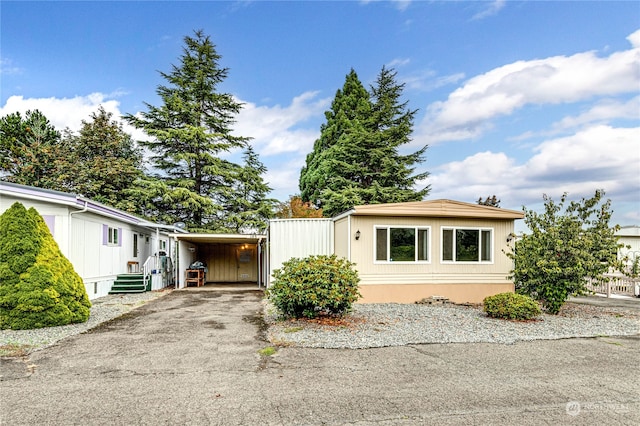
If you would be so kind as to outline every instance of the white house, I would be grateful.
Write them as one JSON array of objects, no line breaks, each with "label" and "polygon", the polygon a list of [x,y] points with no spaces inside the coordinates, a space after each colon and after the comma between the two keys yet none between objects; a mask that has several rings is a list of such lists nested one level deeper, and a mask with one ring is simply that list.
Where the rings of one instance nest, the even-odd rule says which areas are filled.
[{"label": "white house", "polygon": [[[155,224],[120,210],[101,204],[81,196],[0,181],[0,215],[16,202],[22,203],[27,209],[33,207],[40,213],[50,230],[61,251],[72,263],[75,270],[83,279],[89,298],[93,299],[108,294],[118,276],[129,273],[142,272],[145,261],[151,269],[158,270],[160,255],[172,253],[174,247],[168,233],[182,231],[175,227]],[[164,285],[173,281],[173,277],[165,277]],[[160,287],[164,284],[156,281],[154,288]]]}]

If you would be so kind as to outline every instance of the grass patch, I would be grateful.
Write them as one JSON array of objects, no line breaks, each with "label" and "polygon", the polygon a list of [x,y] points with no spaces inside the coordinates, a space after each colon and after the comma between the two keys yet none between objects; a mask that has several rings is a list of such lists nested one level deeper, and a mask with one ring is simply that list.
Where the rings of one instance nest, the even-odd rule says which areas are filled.
[{"label": "grass patch", "polygon": [[283,330],[284,333],[293,333],[301,331],[305,328],[303,327],[297,326],[299,327],[290,327]]},{"label": "grass patch", "polygon": [[0,357],[20,357],[28,355],[30,349],[34,346],[26,344],[10,343],[6,343],[8,344],[0,345]]},{"label": "grass patch", "polygon": [[266,357],[274,355],[276,353],[276,349],[272,346],[269,346],[259,350],[258,352],[261,356],[265,356]]}]

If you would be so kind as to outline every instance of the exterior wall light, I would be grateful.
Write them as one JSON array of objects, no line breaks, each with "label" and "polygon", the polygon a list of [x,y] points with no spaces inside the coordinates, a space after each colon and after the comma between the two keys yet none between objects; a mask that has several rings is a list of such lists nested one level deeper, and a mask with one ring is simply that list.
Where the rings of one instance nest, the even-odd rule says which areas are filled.
[{"label": "exterior wall light", "polygon": [[361,235],[361,233],[358,229],[355,234],[355,239],[358,240],[359,240],[359,239]]}]

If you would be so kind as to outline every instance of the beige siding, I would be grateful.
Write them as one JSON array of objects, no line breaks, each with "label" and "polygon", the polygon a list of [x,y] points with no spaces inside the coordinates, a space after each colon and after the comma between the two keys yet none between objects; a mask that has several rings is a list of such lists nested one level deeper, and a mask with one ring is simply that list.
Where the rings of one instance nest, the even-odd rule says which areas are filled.
[{"label": "beige siding", "polygon": [[349,216],[344,218],[340,219],[335,222],[335,241],[334,245],[335,249],[335,253],[338,257],[349,258],[349,231],[348,227],[349,223]]},{"label": "beige siding", "polygon": [[510,283],[496,284],[480,284],[458,283],[456,284],[418,284],[414,285],[406,284],[384,285],[364,285],[360,286],[360,292],[362,297],[357,303],[414,303],[424,298],[428,298],[432,296],[440,296],[445,297],[455,303],[481,303],[485,297],[505,292],[514,292],[514,285]]},{"label": "beige siding", "polygon": [[204,261],[207,265],[207,269],[206,282],[244,282],[248,281],[257,282],[257,250],[255,245],[251,244],[232,244],[214,243],[199,246],[198,255],[198,259]]},{"label": "beige siding", "polygon": [[[512,263],[502,251],[507,248],[506,238],[513,230],[513,221],[484,219],[356,216],[351,216],[351,234],[360,231],[361,239],[357,240],[351,235],[351,260],[355,263],[361,279],[362,302],[387,302],[410,303],[425,297],[435,296],[444,296],[456,302],[465,302],[480,303],[484,297],[504,291],[513,291],[513,285],[507,277],[512,267]],[[376,225],[429,227],[429,261],[424,263],[395,263],[375,262],[374,234]],[[441,231],[443,227],[487,228],[492,230],[492,263],[447,263],[441,261]],[[336,225],[336,242],[345,237],[344,232],[339,232]]]},{"label": "beige siding", "polygon": [[[352,216],[352,234],[360,230],[361,236],[357,241],[352,236],[351,247],[351,258],[358,266],[359,273],[364,276],[369,275],[388,276],[418,274],[446,274],[465,275],[488,274],[501,274],[508,273],[511,268],[511,262],[501,250],[507,247],[506,241],[507,237],[513,230],[513,221],[436,218],[420,218],[404,217],[396,218],[386,217]],[[374,229],[375,225],[397,225],[430,227],[430,244],[429,263],[425,264],[421,263],[411,264],[374,263]],[[485,263],[441,263],[441,227],[450,227],[492,228],[493,232],[493,262],[489,264]]]}]

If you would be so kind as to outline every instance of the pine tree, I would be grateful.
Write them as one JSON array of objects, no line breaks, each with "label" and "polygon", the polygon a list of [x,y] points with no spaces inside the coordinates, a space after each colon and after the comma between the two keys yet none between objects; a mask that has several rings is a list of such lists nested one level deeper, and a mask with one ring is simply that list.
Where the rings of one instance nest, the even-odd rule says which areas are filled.
[{"label": "pine tree", "polygon": [[60,140],[60,134],[43,114],[38,110],[26,112],[24,119],[19,112],[5,116],[0,119],[0,159],[1,177],[10,182],[50,189],[56,189],[56,177],[60,168],[58,164],[58,159],[67,157]]},{"label": "pine tree", "polygon": [[402,146],[409,143],[416,111],[407,110],[408,102],[400,103],[404,85],[395,82],[396,72],[383,67],[371,92],[366,92],[353,69],[347,76],[343,89],[338,91],[332,105],[332,110],[325,113],[328,122],[321,127],[321,135],[314,145],[314,149],[307,157],[307,162],[301,173],[300,180],[301,195],[304,201],[320,203],[326,215],[334,215],[350,208],[354,205],[414,201],[424,198],[429,193],[429,186],[417,191],[414,188],[417,182],[429,176],[427,172],[414,174],[416,164],[423,162],[426,146],[411,155],[400,155],[399,150]]},{"label": "pine tree", "polygon": [[218,198],[223,198],[233,185],[238,166],[219,157],[237,148],[245,148],[248,138],[231,135],[235,115],[241,110],[241,104],[235,101],[231,94],[218,92],[218,87],[228,75],[228,69],[219,67],[220,56],[211,40],[200,31],[196,31],[194,37],[184,37],[185,46],[178,66],[174,65],[169,73],[159,73],[169,84],[158,86],[157,93],[164,104],[158,107],[146,104],[148,110],[139,117],[129,114],[124,118],[131,124],[145,131],[154,140],[142,143],[153,152],[152,161],[155,168],[162,172],[156,176],[165,182],[167,193],[157,195],[166,216],[172,222],[179,221],[184,222],[191,228],[215,229],[220,226],[215,223],[222,208]]},{"label": "pine tree", "polygon": [[225,209],[221,213],[219,223],[223,223],[224,227],[218,231],[239,233],[262,232],[267,228],[269,219],[273,217],[276,200],[267,198],[267,194],[272,190],[264,181],[262,176],[268,169],[260,162],[258,156],[249,144],[243,153],[244,165],[238,168],[235,183],[230,191],[226,195]]}]

